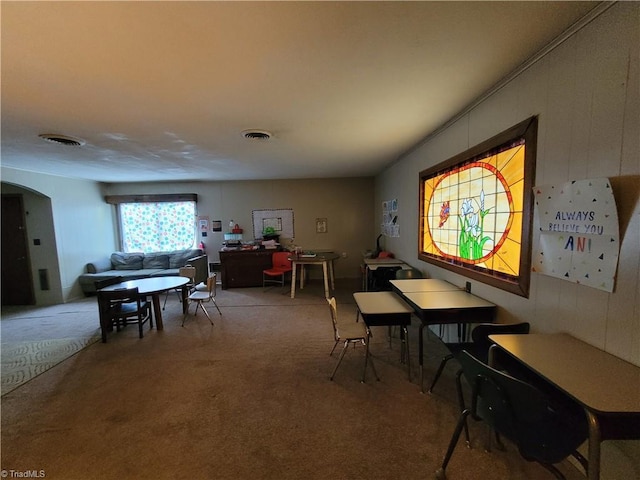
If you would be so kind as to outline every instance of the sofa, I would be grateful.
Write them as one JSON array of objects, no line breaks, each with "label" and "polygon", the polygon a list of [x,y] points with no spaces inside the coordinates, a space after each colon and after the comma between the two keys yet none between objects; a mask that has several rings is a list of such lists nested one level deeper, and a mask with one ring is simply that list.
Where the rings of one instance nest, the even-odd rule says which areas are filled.
[{"label": "sofa", "polygon": [[207,257],[201,249],[188,249],[168,252],[146,253],[134,253],[114,252],[108,257],[86,264],[86,274],[80,275],[79,282],[83,292],[87,297],[96,293],[95,282],[99,280],[104,280],[116,277],[122,277],[124,281],[129,280],[160,276],[170,276],[179,275],[179,268],[189,264],[196,268],[195,283],[206,282],[208,274],[208,266]]}]

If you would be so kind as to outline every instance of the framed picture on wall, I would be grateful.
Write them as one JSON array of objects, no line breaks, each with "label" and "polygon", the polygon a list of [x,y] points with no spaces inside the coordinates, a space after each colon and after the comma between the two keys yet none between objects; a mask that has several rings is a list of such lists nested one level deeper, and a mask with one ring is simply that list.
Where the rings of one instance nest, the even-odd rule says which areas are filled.
[{"label": "framed picture on wall", "polygon": [[440,164],[419,173],[420,195],[419,258],[425,261],[468,277],[528,298],[529,291],[531,260],[531,234],[533,203],[533,180],[535,168],[537,133],[537,117],[531,117],[494,137]]},{"label": "framed picture on wall", "polygon": [[327,233],[328,231],[327,218],[317,218],[316,221],[316,233]]}]

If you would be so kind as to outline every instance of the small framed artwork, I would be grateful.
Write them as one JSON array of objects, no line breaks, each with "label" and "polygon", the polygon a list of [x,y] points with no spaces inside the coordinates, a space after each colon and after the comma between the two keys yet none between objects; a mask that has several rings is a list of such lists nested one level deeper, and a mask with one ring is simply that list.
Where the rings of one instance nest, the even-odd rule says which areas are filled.
[{"label": "small framed artwork", "polygon": [[328,229],[327,220],[327,218],[317,218],[316,221],[316,233],[327,233]]}]

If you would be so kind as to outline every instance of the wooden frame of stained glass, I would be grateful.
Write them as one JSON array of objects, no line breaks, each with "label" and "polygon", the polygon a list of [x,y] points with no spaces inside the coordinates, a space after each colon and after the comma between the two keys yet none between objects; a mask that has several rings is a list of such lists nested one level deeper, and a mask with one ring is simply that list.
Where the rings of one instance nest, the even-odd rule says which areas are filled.
[{"label": "wooden frame of stained glass", "polygon": [[526,297],[529,293],[531,254],[531,232],[533,205],[533,184],[535,169],[537,134],[537,117],[532,117],[488,140],[436,166],[419,172],[420,200],[419,259],[468,277]]}]

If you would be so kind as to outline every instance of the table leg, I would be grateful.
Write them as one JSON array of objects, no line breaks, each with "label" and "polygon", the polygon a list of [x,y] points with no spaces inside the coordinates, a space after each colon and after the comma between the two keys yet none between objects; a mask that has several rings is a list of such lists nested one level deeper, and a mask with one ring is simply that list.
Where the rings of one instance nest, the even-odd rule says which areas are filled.
[{"label": "table leg", "polygon": [[404,359],[406,360],[408,372],[408,379],[411,383],[411,367],[410,360],[409,341],[408,330],[407,326],[402,326],[401,329],[402,340],[403,350]]},{"label": "table leg", "polygon": [[422,322],[419,327],[419,350],[418,354],[419,362],[420,387],[421,393],[424,393],[423,382],[423,335],[424,325]]},{"label": "table leg", "polygon": [[333,290],[335,290],[334,271],[333,259],[329,263],[329,269],[331,288]]},{"label": "table leg", "polygon": [[296,278],[297,270],[297,266],[296,262],[293,262],[292,265],[293,266],[292,273],[291,286],[291,290],[290,295],[292,299],[295,298]]},{"label": "table leg", "polygon": [[598,419],[594,414],[587,410],[586,411],[589,429],[588,452],[588,469],[587,476],[589,480],[599,480],[600,476],[601,438],[601,433]]},{"label": "table leg", "polygon": [[188,311],[188,290],[187,285],[183,286],[181,290],[182,302],[182,307],[183,315],[186,315]]},{"label": "table leg", "polygon": [[159,331],[163,330],[163,323],[161,311],[161,307],[160,302],[159,293],[154,293],[152,296],[153,310],[154,310],[156,325],[156,329]]},{"label": "table leg", "polygon": [[327,267],[327,263],[326,261],[322,263],[323,272],[324,284],[325,298],[329,298],[329,293],[328,276]]}]

